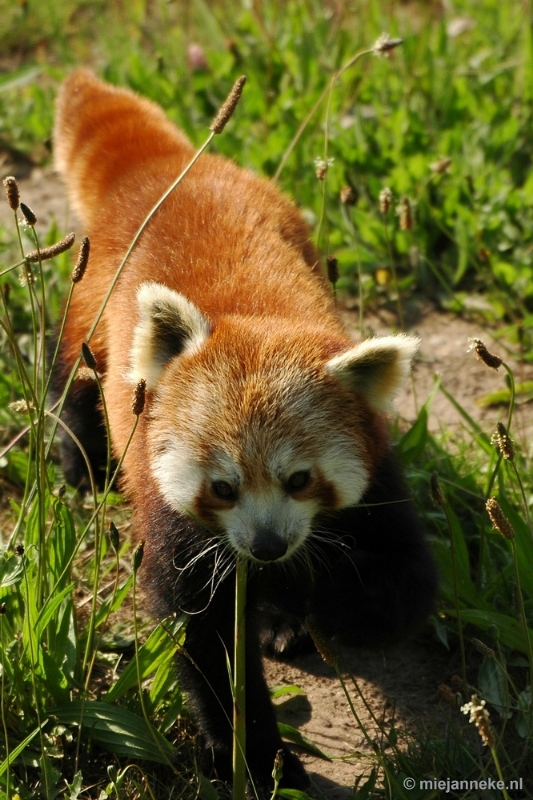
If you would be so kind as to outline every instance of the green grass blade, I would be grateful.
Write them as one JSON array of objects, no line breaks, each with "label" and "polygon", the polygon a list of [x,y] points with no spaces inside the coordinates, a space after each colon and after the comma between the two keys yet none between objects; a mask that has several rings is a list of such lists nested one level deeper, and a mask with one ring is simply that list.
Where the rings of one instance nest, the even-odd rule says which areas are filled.
[{"label": "green grass blade", "polygon": [[[170,665],[179,645],[178,637],[184,633],[184,619],[176,618],[158,626],[139,650],[138,655],[139,666],[141,675],[141,680],[145,680],[157,670],[162,663]],[[105,703],[113,703],[130,689],[138,684],[138,677],[136,660],[132,660],[106,696]]]},{"label": "green grass blade", "polygon": [[85,732],[90,732],[91,739],[98,742],[101,746],[119,755],[166,764],[174,759],[174,751],[172,745],[155,729],[150,730],[144,718],[126,709],[99,701],[84,702],[75,701],[66,705],[52,708],[48,710],[61,724],[78,726],[81,714],[83,716]]}]

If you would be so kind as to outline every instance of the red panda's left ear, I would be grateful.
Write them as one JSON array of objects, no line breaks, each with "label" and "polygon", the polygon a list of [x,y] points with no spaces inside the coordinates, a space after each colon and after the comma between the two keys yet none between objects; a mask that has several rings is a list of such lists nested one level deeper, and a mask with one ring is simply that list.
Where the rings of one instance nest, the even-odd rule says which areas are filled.
[{"label": "red panda's left ear", "polygon": [[139,319],[135,328],[131,354],[131,369],[127,377],[133,383],[137,383],[140,379],[144,379],[149,390],[154,389],[165,366],[173,357],[185,352],[190,353],[198,349],[210,335],[210,324],[196,306],[179,293],[161,284],[154,282],[147,282],[140,285],[137,291]]},{"label": "red panda's left ear", "polygon": [[363,394],[371,408],[380,412],[387,412],[391,410],[393,400],[410,372],[412,361],[418,349],[420,341],[418,337],[400,334],[391,336],[369,339],[364,341],[342,354],[331,359],[326,366],[326,370],[346,386]]}]

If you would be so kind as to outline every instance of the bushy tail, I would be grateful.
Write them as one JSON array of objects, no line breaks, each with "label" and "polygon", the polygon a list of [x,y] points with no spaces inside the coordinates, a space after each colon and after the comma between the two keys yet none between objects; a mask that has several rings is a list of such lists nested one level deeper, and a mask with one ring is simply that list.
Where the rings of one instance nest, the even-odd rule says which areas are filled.
[{"label": "bushy tail", "polygon": [[171,161],[176,166],[189,160],[194,151],[187,139],[168,120],[158,106],[126,89],[114,87],[99,80],[89,70],[76,70],[63,84],[58,97],[54,138],[56,168],[63,176],[74,208],[85,223],[90,223],[105,209],[106,201],[130,174],[139,173],[140,163],[149,160],[152,170]]}]

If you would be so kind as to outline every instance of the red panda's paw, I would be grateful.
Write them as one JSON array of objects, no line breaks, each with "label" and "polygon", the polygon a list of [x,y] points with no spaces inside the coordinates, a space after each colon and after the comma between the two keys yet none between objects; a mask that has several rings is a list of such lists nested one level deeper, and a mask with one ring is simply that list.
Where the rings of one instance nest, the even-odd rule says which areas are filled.
[{"label": "red panda's paw", "polygon": [[273,614],[269,620],[269,624],[263,627],[261,638],[262,653],[269,658],[281,661],[288,661],[298,656],[313,652],[315,648],[313,641],[301,622],[296,618]]}]

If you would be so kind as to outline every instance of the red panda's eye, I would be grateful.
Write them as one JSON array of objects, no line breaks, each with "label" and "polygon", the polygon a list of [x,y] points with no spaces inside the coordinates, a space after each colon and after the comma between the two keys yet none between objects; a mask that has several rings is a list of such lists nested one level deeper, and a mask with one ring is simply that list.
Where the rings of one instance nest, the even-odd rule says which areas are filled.
[{"label": "red panda's eye", "polygon": [[235,500],[236,494],[232,486],[228,483],[224,481],[214,481],[211,486],[213,492],[218,498],[226,500]]},{"label": "red panda's eye", "polygon": [[310,481],[310,472],[302,470],[294,473],[289,477],[287,481],[286,486],[288,492],[296,492],[301,490],[307,487]]}]

